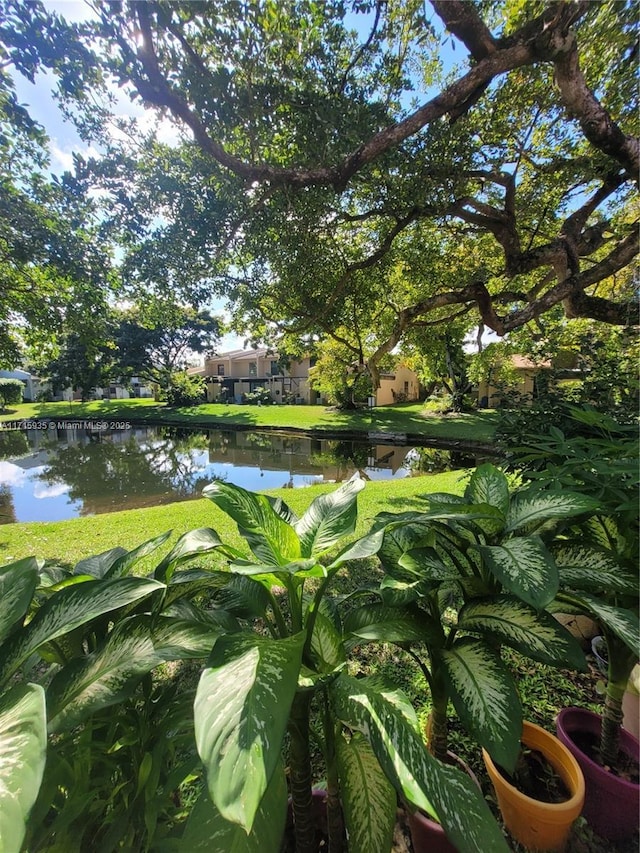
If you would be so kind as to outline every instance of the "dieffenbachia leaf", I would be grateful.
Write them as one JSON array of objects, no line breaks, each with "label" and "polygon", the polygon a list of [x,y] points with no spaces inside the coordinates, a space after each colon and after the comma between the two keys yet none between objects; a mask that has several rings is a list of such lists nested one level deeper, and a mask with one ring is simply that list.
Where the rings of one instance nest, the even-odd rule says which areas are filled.
[{"label": "dieffenbachia leaf", "polygon": [[302,556],[300,541],[293,527],[286,522],[265,496],[253,493],[233,484],[218,481],[207,486],[203,491],[203,495],[211,500],[237,523],[240,533],[246,540],[257,559],[273,567],[289,563],[298,559]]},{"label": "dieffenbachia leaf", "polygon": [[103,577],[110,578],[121,577],[129,573],[129,570],[141,559],[154,551],[164,543],[170,536],[172,531],[170,530],[158,536],[146,541],[136,548],[129,552],[117,558],[113,564],[104,572]]},{"label": "dieffenbachia leaf", "polygon": [[299,538],[303,557],[309,557],[321,554],[345,536],[354,532],[357,516],[357,495],[365,486],[364,480],[354,477],[335,491],[321,495],[314,499],[304,514],[293,526]]},{"label": "dieffenbachia leaf", "polygon": [[508,847],[498,826],[480,792],[466,775],[455,768],[446,766],[430,756],[416,728],[387,696],[377,680],[357,679],[341,674],[328,688],[335,715],[350,728],[361,732],[367,738],[380,765],[398,792],[409,801],[441,822],[449,839],[461,853],[484,853],[488,850],[507,853]]},{"label": "dieffenbachia leaf", "polygon": [[519,752],[522,727],[522,710],[513,678],[499,654],[480,641],[466,636],[456,640],[451,648],[441,652],[445,675],[455,709],[466,728],[500,765],[512,773]]},{"label": "dieffenbachia leaf", "polygon": [[311,641],[311,652],[316,663],[316,667],[320,673],[332,672],[346,661],[345,649],[340,635],[331,620],[321,612],[318,612],[315,619]]},{"label": "dieffenbachia leaf", "polygon": [[279,853],[285,828],[287,801],[287,789],[284,771],[281,762],[272,775],[271,779],[257,810],[251,831],[247,833],[243,827],[224,818],[211,800],[207,791],[203,791],[189,815],[181,841],[180,849],[187,851],[202,851],[202,853],[256,853]]},{"label": "dieffenbachia leaf", "polygon": [[503,473],[493,465],[487,463],[477,467],[472,475],[465,491],[465,498],[472,504],[487,504],[498,509],[505,518],[508,512],[510,501],[508,481]]},{"label": "dieffenbachia leaf", "polygon": [[517,492],[512,496],[509,510],[506,521],[505,532],[511,532],[537,526],[552,519],[560,519],[573,517],[597,509],[599,505],[598,501],[581,494],[566,492],[548,492],[530,489],[522,492]]},{"label": "dieffenbachia leaf", "polygon": [[209,792],[214,803],[224,818],[242,826],[247,832],[251,831],[258,808],[278,763],[291,705],[296,690],[305,635],[301,633],[281,640],[275,640],[239,634],[221,637],[216,644],[198,685],[194,709],[196,744],[206,770]]},{"label": "dieffenbachia leaf", "polygon": [[345,633],[350,633],[363,640],[400,643],[409,642],[441,642],[443,638],[439,623],[434,622],[425,611],[412,610],[387,606],[383,604],[370,604],[352,609],[345,619],[344,626]]},{"label": "dieffenbachia leaf", "polygon": [[638,615],[630,610],[605,603],[596,597],[584,592],[573,597],[576,602],[581,602],[583,606],[583,612],[588,612],[601,622],[621,640],[633,652],[640,655],[640,629]]},{"label": "dieffenbachia leaf", "polygon": [[131,578],[90,581],[62,589],[45,602],[28,625],[19,632],[9,637],[0,648],[0,683],[6,679],[32,654],[41,646],[104,614],[137,602],[166,587],[153,579]]},{"label": "dieffenbachia leaf", "polygon": [[476,546],[485,564],[494,576],[505,588],[536,608],[544,608],[555,596],[559,587],[558,572],[553,558],[539,537],[515,537],[505,540],[500,546]]},{"label": "dieffenbachia leaf", "polygon": [[31,602],[39,577],[38,563],[34,557],[29,557],[0,568],[0,643],[4,641],[17,623],[21,622],[27,611]]},{"label": "dieffenbachia leaf", "polygon": [[50,732],[68,731],[96,712],[119,702],[131,695],[141,677],[163,662],[177,660],[207,658],[220,633],[213,626],[167,618],[153,619],[148,616],[136,616],[117,625],[101,648],[85,657],[73,660],[58,671],[47,689],[47,706]]},{"label": "dieffenbachia leaf", "polygon": [[576,544],[564,544],[551,549],[559,572],[561,588],[583,589],[598,592],[615,592],[625,595],[637,596],[638,584],[637,576],[626,570],[607,551]]},{"label": "dieffenbachia leaf", "polygon": [[154,573],[154,577],[164,582],[169,582],[174,572],[177,567],[197,554],[206,553],[221,547],[223,544],[215,530],[211,528],[200,528],[189,531],[181,536],[171,550],[156,568]]},{"label": "dieffenbachia leaf", "polygon": [[340,784],[341,800],[349,843],[349,853],[390,853],[396,816],[396,792],[381,768],[370,745],[364,736],[356,731],[348,742],[342,735],[336,738],[336,757]]},{"label": "dieffenbachia leaf", "polygon": [[496,596],[491,598],[472,601],[463,607],[458,616],[458,627],[462,630],[491,636],[517,650],[528,657],[547,664],[564,668],[571,668],[584,671],[586,667],[586,659],[576,639],[558,623],[556,619],[547,612],[537,610],[513,596]]},{"label": "dieffenbachia leaf", "polygon": [[44,690],[39,684],[16,685],[0,699],[0,849],[5,853],[20,853],[25,833],[27,818],[38,794],[45,766],[47,738]]}]

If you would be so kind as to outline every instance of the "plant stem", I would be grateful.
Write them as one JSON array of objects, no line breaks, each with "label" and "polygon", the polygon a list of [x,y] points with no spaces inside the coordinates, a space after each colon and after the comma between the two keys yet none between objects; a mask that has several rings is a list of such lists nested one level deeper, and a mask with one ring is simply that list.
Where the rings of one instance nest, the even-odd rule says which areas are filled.
[{"label": "plant stem", "polygon": [[604,767],[616,767],[619,749],[620,733],[623,718],[622,705],[622,699],[624,692],[624,687],[609,683],[605,700],[605,704],[602,716],[601,740],[600,745],[600,761]]},{"label": "plant stem", "polygon": [[447,716],[448,694],[441,675],[432,665],[432,708],[428,725],[428,745],[429,751],[434,757],[443,762],[447,761],[448,739],[448,723]]},{"label": "plant stem", "polygon": [[335,738],[341,736],[336,730],[336,725],[330,712],[326,691],[323,691],[324,717],[323,722],[324,730],[325,756],[327,771],[327,816],[329,849],[330,853],[342,853],[344,846],[344,826],[339,793],[339,785],[335,747]]},{"label": "plant stem", "polygon": [[290,750],[290,774],[296,853],[315,853],[315,831],[313,823],[311,781],[311,764],[309,742],[309,712],[311,693],[297,693],[292,704],[288,729],[291,741]]}]

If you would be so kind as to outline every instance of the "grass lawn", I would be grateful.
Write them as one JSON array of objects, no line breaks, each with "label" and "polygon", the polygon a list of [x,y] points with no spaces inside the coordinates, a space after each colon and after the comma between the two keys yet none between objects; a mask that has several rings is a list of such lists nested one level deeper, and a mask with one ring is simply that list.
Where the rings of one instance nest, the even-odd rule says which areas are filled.
[{"label": "grass lawn", "polygon": [[[235,524],[209,500],[201,499],[142,509],[137,509],[54,522],[14,523],[0,526],[0,565],[31,555],[71,566],[82,558],[119,546],[131,549],[143,541],[170,529],[175,532],[159,553],[140,564],[141,571],[152,568],[169,549],[178,536],[189,530],[204,527],[213,527],[224,541],[242,548],[244,543],[237,534]],[[359,516],[357,535],[364,533],[371,519],[382,510],[399,512],[421,506],[420,496],[432,492],[441,491],[459,493],[463,491],[467,471],[454,471],[394,481],[369,482],[358,498]],[[281,498],[300,515],[317,495],[336,489],[335,485],[325,484],[301,489],[281,489],[268,492]]]},{"label": "grass lawn", "polygon": [[388,432],[418,434],[426,437],[484,441],[492,441],[497,415],[492,410],[460,415],[433,415],[424,412],[422,403],[410,403],[353,412],[339,412],[320,406],[259,406],[208,404],[185,408],[168,408],[165,404],[143,399],[105,401],[21,404],[0,415],[0,422],[23,420],[54,419],[98,419],[103,418],[190,425],[220,428],[237,425],[247,427],[291,428],[302,429]]}]

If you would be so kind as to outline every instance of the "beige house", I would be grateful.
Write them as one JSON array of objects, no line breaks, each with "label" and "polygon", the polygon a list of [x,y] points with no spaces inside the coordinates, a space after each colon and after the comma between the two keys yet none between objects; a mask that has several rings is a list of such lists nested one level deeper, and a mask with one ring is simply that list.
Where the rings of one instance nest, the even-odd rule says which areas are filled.
[{"label": "beige house", "polygon": [[[551,361],[534,362],[525,356],[519,355],[511,355],[511,366],[517,378],[515,382],[510,384],[508,390],[526,396],[532,401],[536,396],[536,381],[542,372],[549,370],[552,366]],[[494,385],[490,379],[481,381],[478,386],[477,397],[480,407],[485,408],[494,408],[500,404],[503,391]]]},{"label": "beige house", "polygon": [[309,387],[309,369],[314,361],[308,357],[298,361],[291,361],[286,368],[279,362],[277,352],[264,348],[247,350],[234,350],[206,358],[204,368],[191,372],[203,376],[207,387],[207,399],[211,402],[219,400],[241,403],[244,394],[254,391],[260,387],[266,388],[276,402],[305,403],[316,403],[317,393]]},{"label": "beige house", "polygon": [[407,367],[399,364],[392,372],[380,374],[380,385],[375,394],[377,406],[391,405],[397,402],[418,401],[420,392],[420,384],[416,373]]},{"label": "beige house", "polygon": [[[266,348],[227,351],[205,359],[204,367],[188,369],[190,374],[203,377],[206,384],[208,402],[224,400],[241,404],[244,395],[260,387],[265,387],[277,403],[290,403],[311,404],[323,402],[319,393],[311,388],[309,382],[309,370],[316,361],[311,356],[298,361],[292,360],[286,368],[279,362],[277,352]],[[380,374],[380,386],[375,394],[376,406],[391,405],[396,402],[419,400],[420,385],[417,375],[407,367],[400,365],[392,372]]]}]

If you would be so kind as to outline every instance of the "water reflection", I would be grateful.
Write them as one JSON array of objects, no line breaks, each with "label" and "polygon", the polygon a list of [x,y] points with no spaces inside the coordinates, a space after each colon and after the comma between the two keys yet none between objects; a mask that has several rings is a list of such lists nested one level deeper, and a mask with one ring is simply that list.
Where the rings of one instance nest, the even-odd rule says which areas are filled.
[{"label": "water reflection", "polygon": [[335,440],[321,440],[297,435],[213,430],[204,432],[172,428],[152,427],[90,433],[82,429],[72,429],[0,433],[0,524],[15,521],[54,520],[130,508],[151,506],[200,496],[203,486],[215,479],[227,480],[249,489],[295,488],[315,483],[345,481],[357,470],[368,480],[398,478],[473,464],[473,460],[452,460],[448,451]]}]

